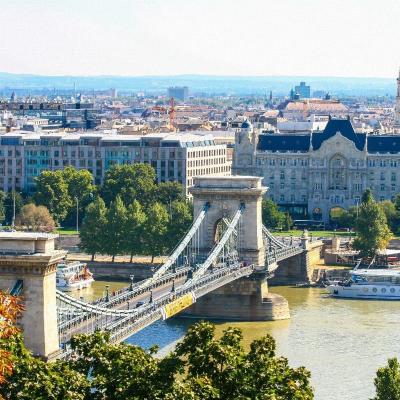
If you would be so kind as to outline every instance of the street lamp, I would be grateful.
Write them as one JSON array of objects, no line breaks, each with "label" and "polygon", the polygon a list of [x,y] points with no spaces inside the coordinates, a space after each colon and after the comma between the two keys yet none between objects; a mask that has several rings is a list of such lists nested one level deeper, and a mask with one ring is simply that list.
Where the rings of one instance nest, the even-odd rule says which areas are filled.
[{"label": "street lamp", "polygon": [[76,206],[76,232],[79,233],[79,200],[77,196],[75,196]]}]

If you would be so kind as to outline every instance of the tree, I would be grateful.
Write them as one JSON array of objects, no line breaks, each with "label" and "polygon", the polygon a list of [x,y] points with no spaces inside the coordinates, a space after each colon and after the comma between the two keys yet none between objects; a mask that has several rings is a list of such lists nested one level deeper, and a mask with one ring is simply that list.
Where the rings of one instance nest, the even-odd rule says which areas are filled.
[{"label": "tree", "polygon": [[71,225],[76,221],[76,200],[78,200],[78,208],[80,220],[83,220],[84,215],[84,211],[88,205],[93,199],[97,189],[93,183],[93,176],[88,170],[84,169],[79,170],[71,166],[68,166],[62,170],[62,175],[67,187],[68,194],[72,202],[72,206],[69,211],[68,220]]},{"label": "tree", "polygon": [[376,391],[376,395],[373,400],[400,400],[400,365],[397,359],[393,358],[388,360],[388,365],[384,367],[378,369],[376,376],[374,380]]},{"label": "tree", "polygon": [[24,204],[24,202],[23,198],[20,193],[11,191],[7,193],[4,201],[5,215],[5,222],[11,226],[14,214],[14,201],[15,203],[15,215],[19,214]]},{"label": "tree", "polygon": [[356,223],[358,210],[357,211],[357,207],[351,207],[347,210],[343,210],[345,211],[338,217],[337,222],[339,227],[348,228],[354,228]]},{"label": "tree", "polygon": [[388,224],[390,228],[394,233],[397,229],[397,214],[396,210],[395,205],[392,201],[388,200],[386,200],[381,202],[380,201],[379,205],[382,209],[386,217]]},{"label": "tree", "polygon": [[125,250],[124,248],[125,240],[124,233],[124,229],[123,229],[126,224],[127,215],[127,211],[122,201],[121,197],[117,195],[114,201],[111,202],[106,214],[106,226],[104,227],[105,231],[104,242],[105,253],[112,256],[112,261],[113,263],[116,255],[121,253]]},{"label": "tree", "polygon": [[264,199],[262,202],[262,216],[263,224],[269,229],[283,229],[286,225],[286,217],[284,213],[280,211],[275,203],[270,199]]},{"label": "tree", "polygon": [[156,176],[154,169],[148,164],[138,163],[134,164],[114,165],[106,172],[102,189],[102,196],[106,204],[110,204],[110,202],[114,200],[117,195],[119,195],[126,207],[136,199],[142,204],[146,205],[150,203],[154,193]]},{"label": "tree", "polygon": [[20,213],[16,216],[16,225],[20,227],[27,228],[28,230],[37,231],[50,232],[54,231],[55,227],[55,223],[47,208],[44,206],[37,206],[32,203],[30,203],[23,206]]},{"label": "tree", "polygon": [[[184,390],[193,387],[200,391],[211,393],[211,399],[222,399],[226,400],[243,399],[273,399],[277,400],[296,399],[308,400],[313,398],[313,393],[309,380],[311,374],[302,367],[295,369],[289,367],[287,359],[275,356],[275,340],[268,335],[251,343],[249,352],[245,352],[241,344],[242,338],[242,333],[240,329],[230,328],[224,331],[220,339],[215,338],[215,327],[207,322],[201,322],[189,328],[183,340],[177,344],[175,354],[184,364],[186,373],[183,379]],[[200,399],[205,397],[193,397]]]},{"label": "tree", "polygon": [[168,241],[168,250],[173,250],[177,243],[179,243],[189,228],[193,220],[193,211],[189,203],[185,201],[175,200],[171,205],[170,209],[171,214],[169,220],[167,233],[166,238],[167,243]]},{"label": "tree", "polygon": [[356,224],[357,237],[354,241],[353,246],[356,250],[359,250],[362,256],[368,256],[372,257],[376,254],[378,250],[385,249],[390,240],[392,235],[388,226],[385,214],[379,204],[375,202],[370,191],[368,189],[363,195],[363,200],[359,208],[359,215]]},{"label": "tree", "polygon": [[132,262],[133,256],[135,254],[142,254],[144,247],[144,226],[147,217],[142,207],[138,201],[134,200],[132,204],[128,206],[127,213],[126,222],[124,230],[125,246],[125,250],[130,256],[130,262]]},{"label": "tree", "polygon": [[149,207],[147,211],[147,219],[144,226],[144,233],[145,243],[144,250],[145,254],[151,256],[151,262],[153,263],[155,256],[164,254],[168,248],[168,243],[165,236],[167,232],[169,217],[167,210],[162,204],[156,202]]},{"label": "tree", "polygon": [[43,171],[36,179],[36,188],[35,199],[38,204],[46,206],[49,210],[55,220],[58,224],[64,220],[72,205],[72,200],[68,193],[68,186],[65,181],[61,170],[56,171]]},{"label": "tree", "polygon": [[92,261],[93,261],[96,253],[102,253],[104,249],[107,221],[107,216],[106,218],[107,210],[104,202],[98,195],[94,201],[87,206],[84,219],[80,231],[80,248],[92,255]]},{"label": "tree", "polygon": [[177,182],[162,182],[155,187],[155,200],[169,207],[174,201],[185,201],[185,198],[183,186]]}]

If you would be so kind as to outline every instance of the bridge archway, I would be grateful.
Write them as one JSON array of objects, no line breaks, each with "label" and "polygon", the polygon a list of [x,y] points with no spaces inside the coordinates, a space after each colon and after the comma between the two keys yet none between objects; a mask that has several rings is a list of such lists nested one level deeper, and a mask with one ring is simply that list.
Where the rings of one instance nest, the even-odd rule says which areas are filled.
[{"label": "bridge archway", "polygon": [[216,230],[220,221],[224,219],[232,220],[235,215],[241,206],[244,206],[240,220],[236,230],[238,237],[238,246],[240,250],[240,258],[245,262],[254,264],[258,266],[264,265],[265,257],[265,251],[263,241],[262,229],[261,206],[262,199],[267,189],[261,185],[261,177],[237,176],[220,176],[216,177],[200,177],[194,178],[194,186],[189,190],[193,197],[194,209],[194,217],[196,218],[207,203],[209,204],[209,208],[206,214],[202,229],[199,238],[199,249],[202,254],[208,254],[214,246]]}]

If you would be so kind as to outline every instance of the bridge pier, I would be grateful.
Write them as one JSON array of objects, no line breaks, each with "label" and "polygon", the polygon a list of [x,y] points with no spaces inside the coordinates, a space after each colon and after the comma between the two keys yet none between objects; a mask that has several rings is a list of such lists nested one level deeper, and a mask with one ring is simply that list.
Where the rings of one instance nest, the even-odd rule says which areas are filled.
[{"label": "bridge pier", "polygon": [[184,311],[183,315],[187,317],[243,321],[266,321],[286,319],[290,318],[288,302],[284,297],[276,294],[269,293],[267,281],[264,274],[254,274],[254,275],[240,279],[222,287],[198,299],[190,308]]},{"label": "bridge pier", "polygon": [[35,356],[39,356],[47,360],[56,357],[59,349],[56,302],[56,268],[60,260],[65,256],[66,252],[61,250],[54,250],[54,241],[57,235],[38,233],[8,232],[0,232],[0,290],[6,291],[18,287],[17,294],[22,296],[25,309],[19,323],[24,333],[24,341],[26,346]]}]

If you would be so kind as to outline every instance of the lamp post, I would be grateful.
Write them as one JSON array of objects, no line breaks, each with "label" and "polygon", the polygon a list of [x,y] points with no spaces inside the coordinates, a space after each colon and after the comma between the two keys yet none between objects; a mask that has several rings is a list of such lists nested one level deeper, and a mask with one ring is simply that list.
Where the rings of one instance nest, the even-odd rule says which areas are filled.
[{"label": "lamp post", "polygon": [[13,211],[12,224],[12,228],[16,227],[15,226],[16,212],[16,206],[15,191],[13,191]]},{"label": "lamp post", "polygon": [[77,196],[75,196],[76,206],[76,232],[79,233],[79,200]]}]

